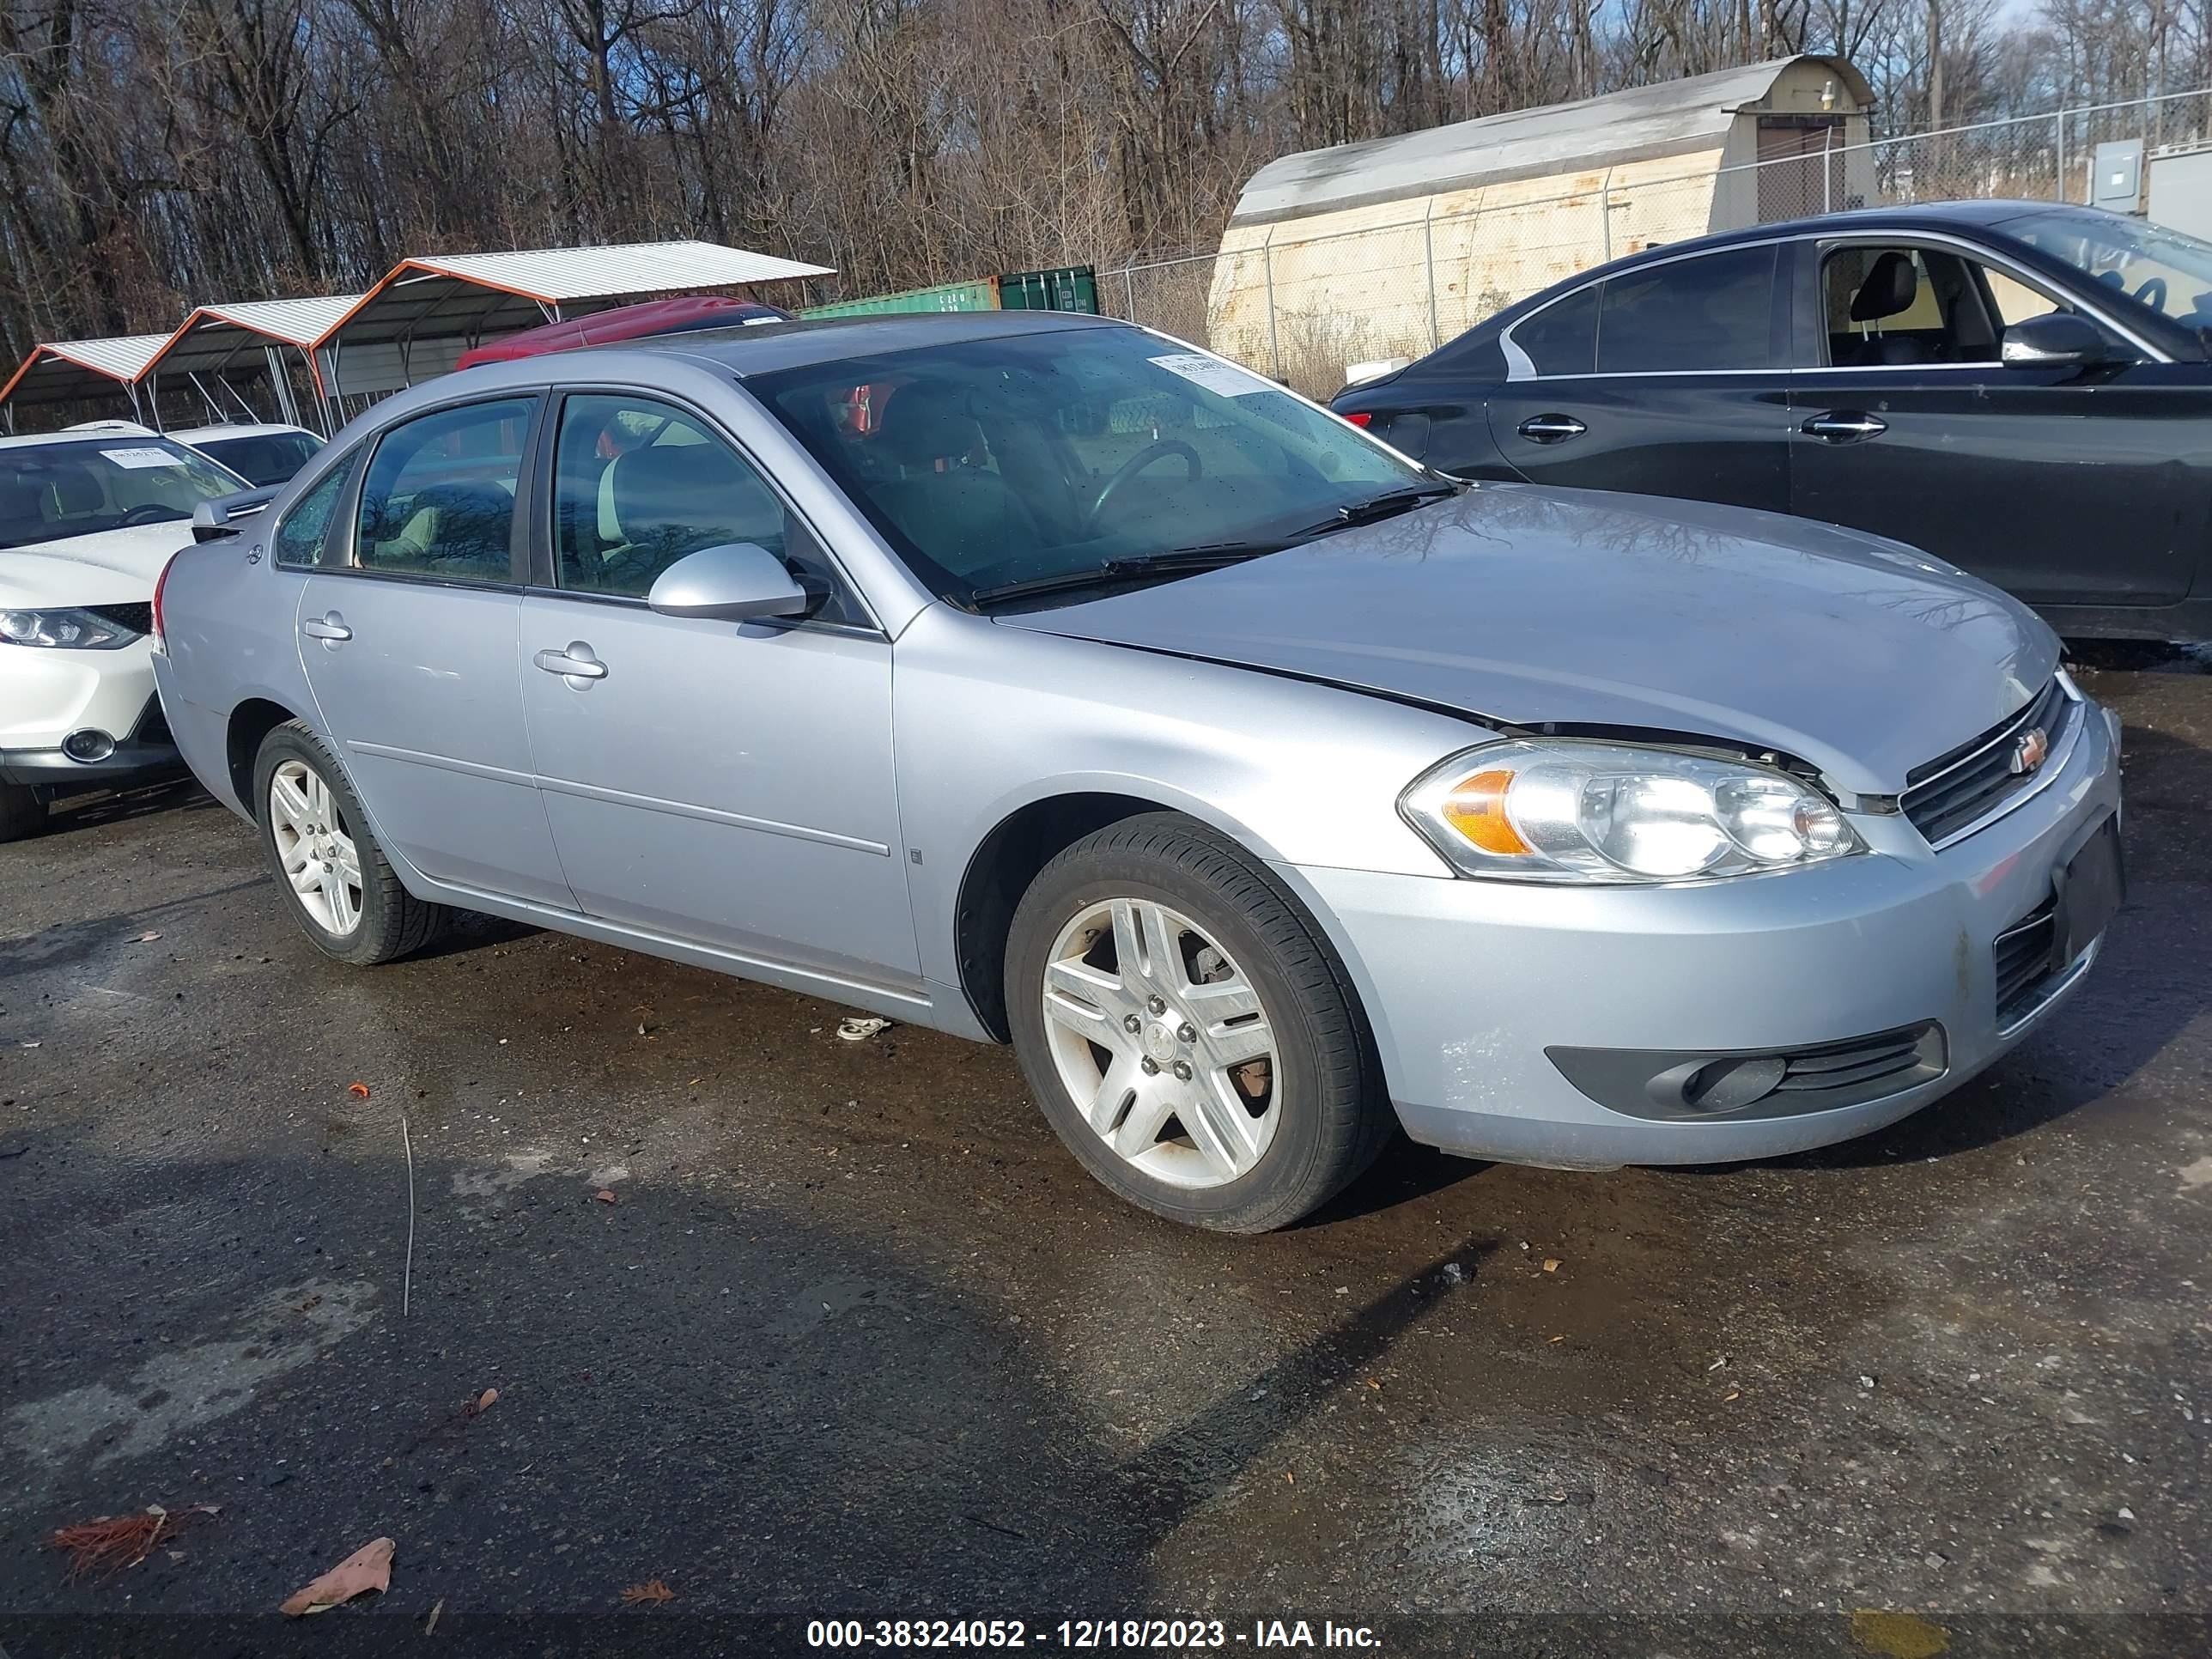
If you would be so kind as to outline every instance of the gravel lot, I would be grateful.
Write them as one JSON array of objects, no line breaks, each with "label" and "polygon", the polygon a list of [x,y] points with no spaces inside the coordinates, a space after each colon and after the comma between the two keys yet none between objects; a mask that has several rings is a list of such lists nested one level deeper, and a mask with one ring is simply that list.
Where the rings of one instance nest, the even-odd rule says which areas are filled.
[{"label": "gravel lot", "polygon": [[[364,974],[324,963],[283,913],[245,826],[186,788],[71,809],[40,840],[0,849],[0,1645],[16,1659],[59,1653],[804,1651],[810,1617],[1020,1619],[1056,1648],[1060,1620],[1146,1611],[1224,1620],[1228,1649],[1260,1647],[1257,1619],[1373,1626],[1394,1651],[2149,1654],[2205,1650],[2212,1605],[2206,1478],[2212,964],[2204,813],[2212,802],[2212,676],[2180,663],[2084,676],[2127,719],[2130,901],[2100,967],[2061,1020],[1948,1102],[1869,1140],[1763,1166],[1589,1176],[1470,1164],[1402,1147],[1314,1225],[1255,1241],[1181,1231],[1118,1206],[1079,1174],[1025,1097],[1010,1055],[904,1029],[841,1042],[837,1007],[560,937],[483,922],[428,957]],[[125,1571],[70,1582],[50,1533],[87,1516],[213,1504]],[[295,1626],[275,1614],[286,1595],[380,1534],[398,1544],[387,1595]],[[675,1599],[629,1607],[623,1589],[659,1578]]]}]

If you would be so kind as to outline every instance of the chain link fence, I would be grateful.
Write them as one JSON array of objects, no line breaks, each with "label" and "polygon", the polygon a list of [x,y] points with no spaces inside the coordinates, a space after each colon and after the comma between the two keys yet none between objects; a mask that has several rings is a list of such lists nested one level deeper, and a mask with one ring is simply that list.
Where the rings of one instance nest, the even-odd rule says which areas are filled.
[{"label": "chain link fence", "polygon": [[1788,153],[1741,165],[1683,173],[1679,161],[1625,164],[1575,177],[1565,191],[1558,177],[1486,188],[1479,210],[1412,219],[1389,218],[1324,236],[1268,240],[1267,228],[1230,231],[1221,250],[1100,270],[1101,310],[1207,347],[1318,398],[1333,394],[1352,365],[1420,356],[1516,300],[1612,258],[1730,228],[1880,204],[1996,198],[2088,202],[2095,147],[2112,141],[2142,138],[2148,152],[2212,142],[2212,88],[1845,145],[1836,125],[1804,128]]}]

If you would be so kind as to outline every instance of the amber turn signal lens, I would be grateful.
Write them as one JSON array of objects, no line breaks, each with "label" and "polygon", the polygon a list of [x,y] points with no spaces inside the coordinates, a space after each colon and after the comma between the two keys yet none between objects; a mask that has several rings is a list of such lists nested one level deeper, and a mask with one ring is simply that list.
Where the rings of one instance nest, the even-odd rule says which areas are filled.
[{"label": "amber turn signal lens", "polygon": [[1442,814],[1449,823],[1478,849],[1498,855],[1528,855],[1532,850],[1511,823],[1505,809],[1506,793],[1515,776],[1511,770],[1494,769],[1473,775],[1456,784],[1442,805]]}]

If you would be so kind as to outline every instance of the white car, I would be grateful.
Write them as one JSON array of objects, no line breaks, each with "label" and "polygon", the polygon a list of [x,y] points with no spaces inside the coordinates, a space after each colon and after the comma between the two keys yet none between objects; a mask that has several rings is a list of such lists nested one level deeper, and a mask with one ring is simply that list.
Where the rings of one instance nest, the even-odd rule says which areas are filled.
[{"label": "white car", "polygon": [[237,423],[209,426],[173,432],[168,434],[240,474],[258,488],[284,483],[325,446],[325,440],[303,428],[283,423]]},{"label": "white car", "polygon": [[199,503],[251,489],[242,477],[168,437],[100,428],[0,440],[0,842],[36,830],[57,794],[136,785],[184,773],[155,691],[149,639],[155,584],[170,555],[190,538],[189,520]]}]

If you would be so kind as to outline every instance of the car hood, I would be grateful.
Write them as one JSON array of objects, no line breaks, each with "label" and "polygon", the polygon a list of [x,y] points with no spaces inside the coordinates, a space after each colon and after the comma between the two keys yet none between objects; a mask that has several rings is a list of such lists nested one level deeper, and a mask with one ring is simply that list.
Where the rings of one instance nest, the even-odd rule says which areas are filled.
[{"label": "car hood", "polygon": [[1775,514],[1691,501],[1501,484],[1476,486],[1454,500],[1221,570],[1066,607],[998,616],[1002,624],[1289,674],[1443,707],[1515,727],[1712,738],[1796,756],[1855,793],[1895,793],[1911,768],[1954,749],[2014,713],[2056,672],[2058,641],[2035,614],[1999,591],[1897,543]]},{"label": "car hood", "polygon": [[190,522],[177,520],[0,550],[0,604],[22,607],[86,605],[147,601],[168,557],[192,538]]}]

